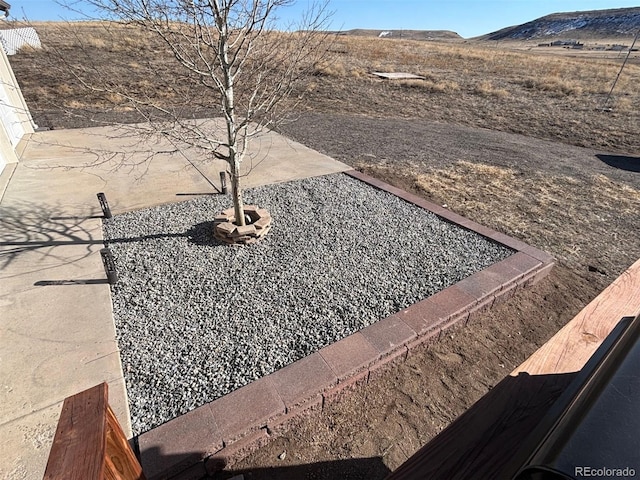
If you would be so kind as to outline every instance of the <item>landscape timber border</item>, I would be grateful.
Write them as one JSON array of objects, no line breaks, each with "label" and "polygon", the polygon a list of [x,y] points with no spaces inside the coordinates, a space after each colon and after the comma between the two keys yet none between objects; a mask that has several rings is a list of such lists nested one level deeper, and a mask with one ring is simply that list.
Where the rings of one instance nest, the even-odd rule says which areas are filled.
[{"label": "landscape timber border", "polygon": [[390,193],[437,215],[443,219],[513,249],[514,254],[427,298],[395,314],[381,320],[277,371],[136,437],[143,471],[149,480],[174,479],[199,479],[207,474],[232,465],[276,437],[286,432],[293,421],[304,416],[321,412],[325,406],[367,383],[387,367],[405,360],[412,350],[436,341],[446,331],[463,327],[485,311],[511,297],[519,290],[536,284],[549,274],[555,263],[553,256],[523,242],[483,226],[438,205],[360,172],[353,170],[344,173],[377,188]]}]

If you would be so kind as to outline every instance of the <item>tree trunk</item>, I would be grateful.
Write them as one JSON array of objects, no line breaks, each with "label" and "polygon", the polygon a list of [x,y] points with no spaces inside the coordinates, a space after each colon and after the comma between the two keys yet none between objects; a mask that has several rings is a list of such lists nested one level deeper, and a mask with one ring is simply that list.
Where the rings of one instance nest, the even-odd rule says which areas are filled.
[{"label": "tree trunk", "polygon": [[223,105],[222,105],[227,128],[228,150],[229,148],[228,159],[231,171],[232,199],[234,208],[235,224],[238,226],[245,226],[244,208],[240,183],[240,165],[245,151],[238,153],[237,144],[237,138],[235,109],[233,64],[229,59],[229,31],[226,17],[220,13],[217,3],[213,4],[216,14],[216,19],[218,24],[219,36],[219,49],[218,54],[223,75],[223,82],[224,90],[222,98]]},{"label": "tree trunk", "polygon": [[229,158],[231,183],[232,189],[232,200],[234,208],[235,224],[238,226],[245,226],[244,210],[244,206],[242,197],[240,169],[240,160],[235,153],[231,153]]}]

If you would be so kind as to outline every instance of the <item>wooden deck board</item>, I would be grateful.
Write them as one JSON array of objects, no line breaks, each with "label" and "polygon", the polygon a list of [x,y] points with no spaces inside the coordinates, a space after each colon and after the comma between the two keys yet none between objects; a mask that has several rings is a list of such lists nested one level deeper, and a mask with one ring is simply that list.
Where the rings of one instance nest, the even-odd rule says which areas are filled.
[{"label": "wooden deck board", "polygon": [[511,375],[516,375],[522,371],[534,375],[575,372],[580,370],[622,317],[629,316],[637,316],[640,312],[640,260],[638,260],[590,303],[549,341],[518,367]]},{"label": "wooden deck board", "polygon": [[640,260],[638,260],[552,338],[439,435],[421,449],[389,476],[387,480],[432,479],[509,479],[516,473],[520,465],[512,461],[523,440],[539,422],[622,317],[640,315]]},{"label": "wooden deck board", "polygon": [[107,384],[103,383],[78,394],[65,399],[44,476],[44,480],[84,480],[101,478],[104,467],[104,460],[106,448],[105,436],[107,427],[104,415],[108,402]]}]

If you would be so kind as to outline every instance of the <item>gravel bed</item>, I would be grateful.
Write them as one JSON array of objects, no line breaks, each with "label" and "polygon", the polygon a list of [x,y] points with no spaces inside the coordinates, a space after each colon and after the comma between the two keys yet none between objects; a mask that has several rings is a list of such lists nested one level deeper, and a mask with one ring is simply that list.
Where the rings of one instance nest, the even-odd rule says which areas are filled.
[{"label": "gravel bed", "polygon": [[247,384],[437,292],[510,255],[512,251],[471,232],[442,221],[438,217],[392,195],[343,174],[337,174],[245,190],[245,201],[268,209],[274,219],[271,231],[261,243],[236,248],[215,243],[211,234],[213,216],[230,205],[228,196],[209,196],[120,215],[104,222],[105,238],[115,257],[119,281],[112,289],[117,334],[129,397],[134,434],[139,434]]}]

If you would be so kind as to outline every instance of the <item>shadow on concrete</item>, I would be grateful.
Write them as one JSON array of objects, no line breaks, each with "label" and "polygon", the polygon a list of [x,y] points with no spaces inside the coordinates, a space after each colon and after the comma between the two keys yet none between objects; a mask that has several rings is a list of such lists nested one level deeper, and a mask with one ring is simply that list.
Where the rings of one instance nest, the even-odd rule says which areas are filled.
[{"label": "shadow on concrete", "polygon": [[[81,238],[76,235],[68,235],[64,232],[58,231],[55,233],[66,235],[66,239],[62,240],[42,240],[38,239],[13,241],[0,241],[0,263],[4,262],[5,267],[14,260],[19,254],[31,251],[56,247],[76,245],[83,245],[87,246],[98,245],[105,245],[107,246],[120,243],[132,243],[148,240],[168,238],[184,237],[188,238],[189,242],[197,245],[206,246],[224,246],[227,245],[217,240],[213,236],[213,228],[214,222],[210,221],[195,225],[195,226],[183,233],[163,233],[124,238],[102,239],[85,238]],[[44,229],[38,233],[48,236]],[[87,251],[87,255],[92,252]]]},{"label": "shadow on concrete", "polygon": [[219,192],[203,192],[201,193],[176,193],[176,196],[214,196],[221,195],[221,193]]},{"label": "shadow on concrete", "polygon": [[68,216],[52,217],[49,219],[53,221],[68,220],[77,220],[96,219],[105,218],[104,215],[95,215],[91,216],[82,217],[78,216]]},{"label": "shadow on concrete", "polygon": [[[37,252],[43,258],[48,257],[57,259],[62,264],[77,261],[94,253],[93,246],[98,246],[137,242],[152,239],[186,237],[190,243],[205,246],[224,246],[213,237],[213,220],[195,225],[185,232],[179,233],[161,233],[104,240],[96,236],[95,224],[85,223],[90,220],[101,219],[103,215],[73,216],[61,215],[62,207],[55,205],[39,205],[26,202],[20,205],[0,208],[0,268],[7,268],[22,255],[31,252]],[[91,281],[72,280],[50,281],[43,280],[35,285],[55,285],[90,284]],[[69,257],[67,252],[61,253],[54,247],[82,246],[86,247]]]},{"label": "shadow on concrete", "polygon": [[78,285],[88,285],[109,284],[109,281],[106,279],[88,279],[84,280],[43,280],[35,282],[33,286],[55,286]]},{"label": "shadow on concrete", "polygon": [[[31,260],[31,265],[37,265],[39,261],[49,258],[54,259],[61,265],[77,261],[88,256],[92,253],[92,245],[102,244],[102,240],[95,237],[95,223],[87,223],[89,219],[101,218],[96,216],[67,216],[63,214],[64,208],[59,205],[38,204],[27,202],[23,202],[16,205],[0,207],[0,268],[7,268],[23,254],[33,252],[39,255]],[[54,248],[66,245],[82,245],[86,247],[77,251],[70,255],[68,251],[62,252]]]},{"label": "shadow on concrete", "polygon": [[612,167],[627,171],[636,173],[640,173],[640,157],[636,157],[630,156],[619,155],[597,154],[596,157],[603,162]]}]

